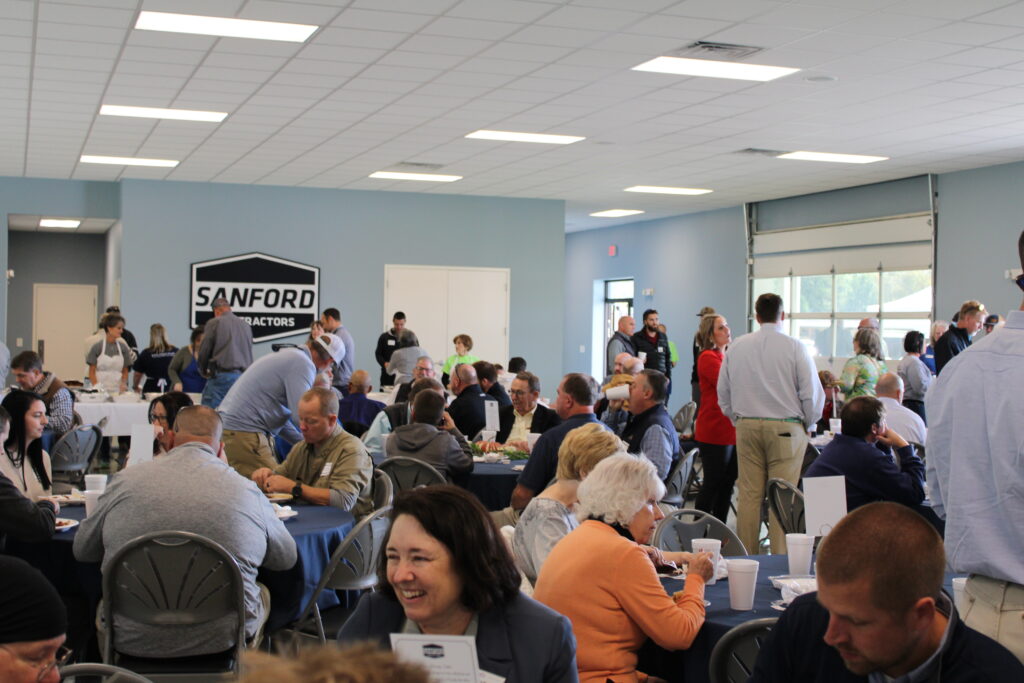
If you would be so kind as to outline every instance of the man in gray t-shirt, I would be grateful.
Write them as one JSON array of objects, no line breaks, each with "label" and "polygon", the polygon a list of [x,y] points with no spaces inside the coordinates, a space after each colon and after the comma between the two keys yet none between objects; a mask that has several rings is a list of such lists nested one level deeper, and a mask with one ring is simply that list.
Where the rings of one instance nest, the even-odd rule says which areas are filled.
[{"label": "man in gray t-shirt", "polygon": [[221,297],[214,300],[212,304],[214,317],[204,324],[204,336],[197,356],[197,360],[201,373],[208,379],[203,392],[202,404],[213,408],[217,408],[241,373],[253,363],[253,341],[251,325],[234,314],[226,298]]}]

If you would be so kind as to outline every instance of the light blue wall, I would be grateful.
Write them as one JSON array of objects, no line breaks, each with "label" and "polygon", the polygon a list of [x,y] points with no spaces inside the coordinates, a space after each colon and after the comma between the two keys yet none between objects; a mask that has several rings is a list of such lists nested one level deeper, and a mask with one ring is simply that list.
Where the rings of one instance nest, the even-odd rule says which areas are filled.
[{"label": "light blue wall", "polygon": [[[670,407],[673,412],[690,397],[691,341],[697,326],[696,314],[704,305],[711,305],[728,318],[736,336],[744,331],[746,284],[745,252],[746,248],[742,208],[726,209],[568,234],[566,238],[565,273],[565,346],[562,359],[565,372],[591,372],[591,353],[604,354],[604,348],[592,349],[591,332],[594,318],[593,287],[595,281],[631,277],[635,279],[636,292],[634,303],[637,317],[647,308],[656,308],[680,354],[680,362],[673,371],[674,384]],[[608,257],[608,245],[618,245],[618,256]],[[640,291],[649,288],[655,289],[652,297],[642,296]]]}]

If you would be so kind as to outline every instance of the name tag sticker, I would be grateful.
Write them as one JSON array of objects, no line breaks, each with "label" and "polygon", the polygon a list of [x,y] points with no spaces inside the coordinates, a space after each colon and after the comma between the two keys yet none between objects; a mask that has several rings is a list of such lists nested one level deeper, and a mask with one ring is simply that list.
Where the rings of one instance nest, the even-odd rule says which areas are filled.
[{"label": "name tag sticker", "polygon": [[396,340],[392,339],[388,339],[387,341],[387,345],[390,346],[395,346],[396,344]]},{"label": "name tag sticker", "polygon": [[664,348],[659,346],[658,348],[658,352],[660,353],[664,353]]},{"label": "name tag sticker", "polygon": [[319,477],[325,477],[329,476],[332,470],[333,464],[329,462],[324,464]]}]

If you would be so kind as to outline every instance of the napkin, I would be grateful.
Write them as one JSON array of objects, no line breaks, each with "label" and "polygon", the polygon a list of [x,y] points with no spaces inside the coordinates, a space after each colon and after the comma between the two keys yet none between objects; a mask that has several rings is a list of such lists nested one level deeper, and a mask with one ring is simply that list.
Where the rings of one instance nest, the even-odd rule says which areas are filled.
[{"label": "napkin", "polygon": [[782,599],[782,604],[787,605],[797,597],[803,594],[813,592],[817,590],[817,581],[813,576],[808,578],[795,578],[778,580],[778,583],[781,589]]}]

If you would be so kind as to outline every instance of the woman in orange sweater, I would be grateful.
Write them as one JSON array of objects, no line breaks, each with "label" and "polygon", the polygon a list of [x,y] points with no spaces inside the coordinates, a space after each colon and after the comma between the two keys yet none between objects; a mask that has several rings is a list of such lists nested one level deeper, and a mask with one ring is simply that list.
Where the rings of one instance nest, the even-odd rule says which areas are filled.
[{"label": "woman in orange sweater", "polygon": [[693,555],[683,590],[669,596],[661,584],[651,560],[641,545],[649,540],[659,519],[663,517],[657,502],[665,493],[654,467],[644,456],[614,455],[602,460],[579,486],[577,512],[581,525],[556,544],[542,567],[533,597],[571,619],[577,642],[577,661],[581,682],[596,681],[634,682],[648,680],[646,675],[637,671],[637,651],[649,637],[666,650],[688,649],[704,622],[704,583],[713,575],[709,553]]}]

